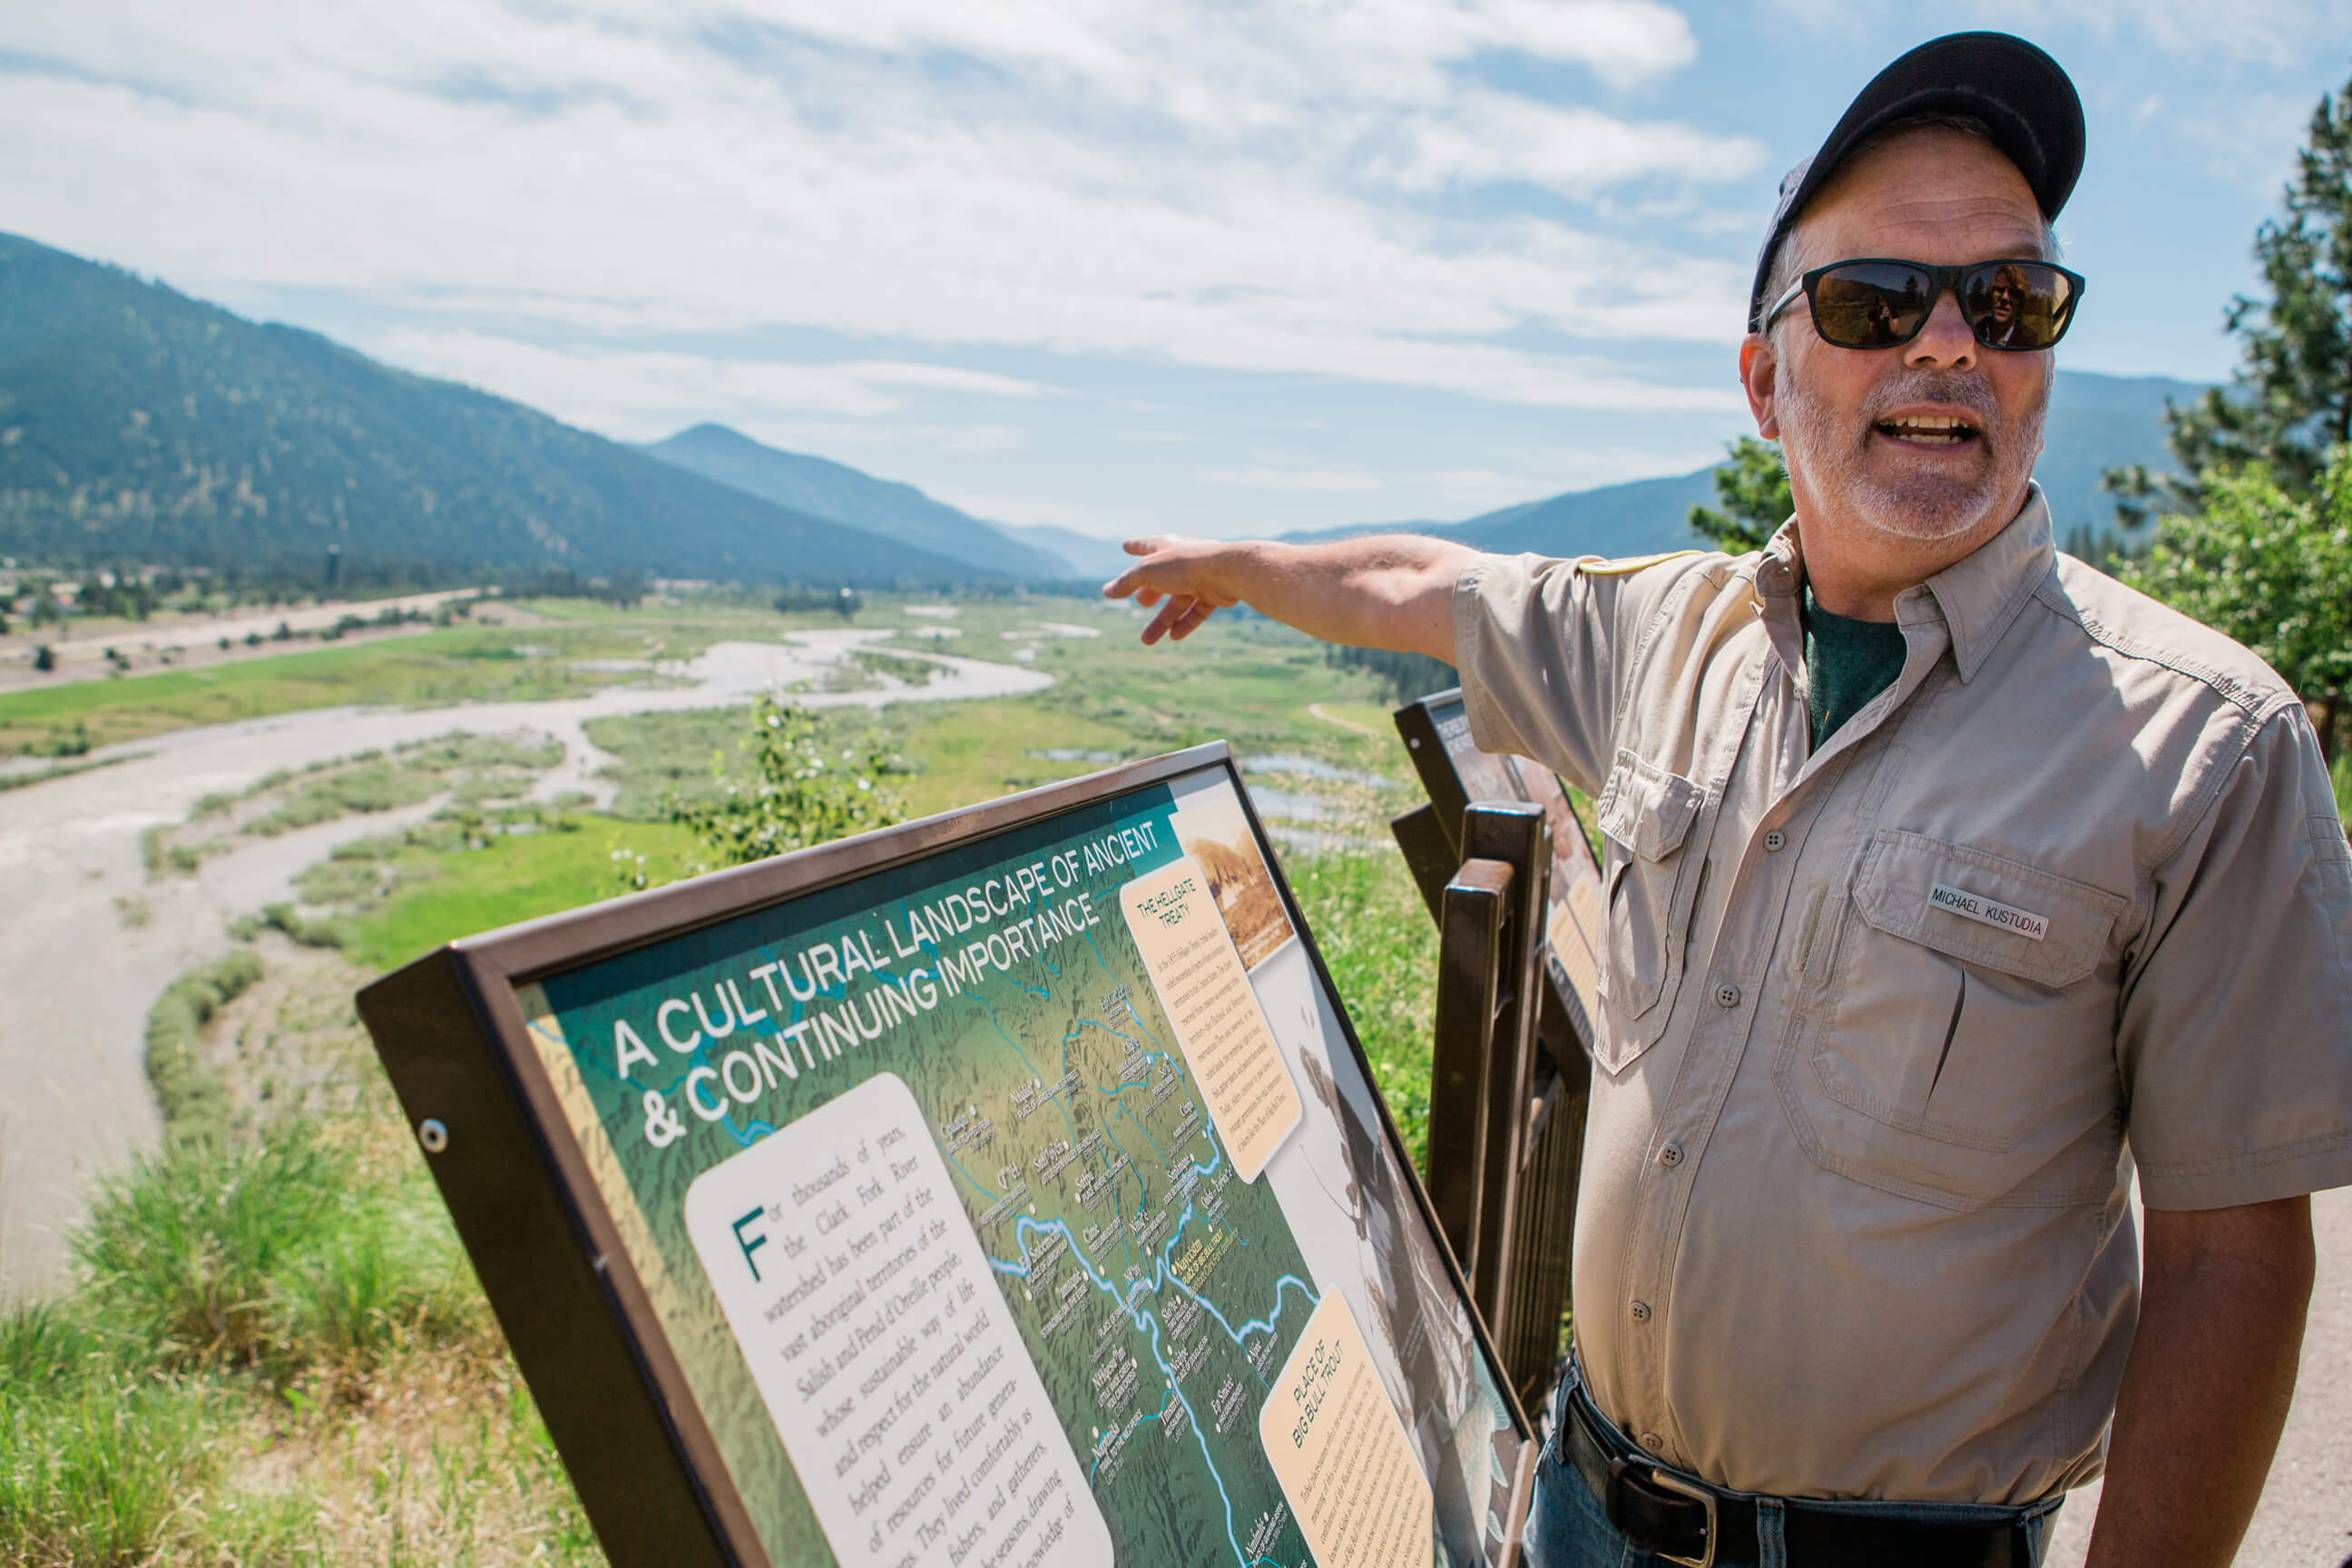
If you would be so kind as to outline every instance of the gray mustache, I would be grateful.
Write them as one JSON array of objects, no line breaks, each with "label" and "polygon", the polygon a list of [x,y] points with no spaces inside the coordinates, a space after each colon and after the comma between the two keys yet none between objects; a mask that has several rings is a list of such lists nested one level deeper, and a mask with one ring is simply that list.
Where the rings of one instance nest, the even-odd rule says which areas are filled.
[{"label": "gray mustache", "polygon": [[1903,405],[1920,402],[1942,403],[1964,408],[1976,417],[1979,430],[1990,434],[2000,415],[1999,403],[1985,378],[1974,374],[1909,370],[1874,389],[1864,411],[1866,421],[1874,424]]}]

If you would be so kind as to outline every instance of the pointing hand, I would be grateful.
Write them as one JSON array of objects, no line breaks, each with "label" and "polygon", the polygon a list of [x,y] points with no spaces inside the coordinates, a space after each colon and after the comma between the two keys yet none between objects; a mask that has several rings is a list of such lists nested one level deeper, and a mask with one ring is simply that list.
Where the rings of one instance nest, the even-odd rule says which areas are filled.
[{"label": "pointing hand", "polygon": [[1244,547],[1172,535],[1148,535],[1126,540],[1123,549],[1139,559],[1103,588],[1107,598],[1133,597],[1140,606],[1160,608],[1141,635],[1142,643],[1151,646],[1166,636],[1181,641],[1205,622],[1214,610],[1236,604],[1240,596],[1231,586],[1234,570]]}]

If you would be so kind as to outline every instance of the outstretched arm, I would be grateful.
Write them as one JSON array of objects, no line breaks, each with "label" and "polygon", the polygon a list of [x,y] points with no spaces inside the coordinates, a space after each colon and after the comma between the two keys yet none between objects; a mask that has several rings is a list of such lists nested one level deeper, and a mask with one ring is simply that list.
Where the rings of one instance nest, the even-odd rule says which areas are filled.
[{"label": "outstretched arm", "polygon": [[1240,603],[1318,638],[1348,645],[1421,653],[1451,663],[1454,654],[1450,599],[1454,577],[1475,552],[1460,544],[1424,536],[1379,535],[1307,546],[1263,542],[1222,542],[1160,535],[1130,539],[1124,547],[1139,559],[1104,588],[1106,597],[1128,597],[1159,611],[1141,635],[1147,646],[1167,636],[1181,641],[1216,610]]},{"label": "outstretched arm", "polygon": [[2209,1211],[2147,1211],[2144,1301],[2114,1418],[2104,1491],[2087,1558],[2094,1568],[2222,1568],[2231,1562],[2256,1504],[2291,1401],[2315,1263],[2307,1196]]}]

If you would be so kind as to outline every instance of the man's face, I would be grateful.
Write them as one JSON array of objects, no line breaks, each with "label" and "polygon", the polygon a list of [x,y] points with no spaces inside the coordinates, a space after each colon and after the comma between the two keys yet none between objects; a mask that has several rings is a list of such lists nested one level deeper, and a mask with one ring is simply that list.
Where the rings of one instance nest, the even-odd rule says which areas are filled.
[{"label": "man's face", "polygon": [[[1751,338],[1743,363],[1760,431],[1781,439],[1809,547],[1865,546],[1872,533],[1919,543],[1981,542],[2016,514],[2039,449],[2053,370],[2050,353],[1988,352],[1975,342],[1952,295],[1945,293],[1917,337],[1897,348],[1860,352],[1832,346],[1817,337],[1801,297],[1781,318],[1770,343]],[[1788,241],[1807,268],[1850,258],[1889,257],[1942,265],[2040,254],[2042,232],[2037,203],[2021,174],[1999,151],[1955,131],[1923,129],[1900,135],[1851,161],[1808,207]]]}]

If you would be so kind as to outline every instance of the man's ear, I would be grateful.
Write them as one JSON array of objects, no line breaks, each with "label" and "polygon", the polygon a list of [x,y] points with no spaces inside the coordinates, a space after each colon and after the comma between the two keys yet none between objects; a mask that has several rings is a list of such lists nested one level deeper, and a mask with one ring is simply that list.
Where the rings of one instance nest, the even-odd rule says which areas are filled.
[{"label": "man's ear", "polygon": [[1760,437],[1769,440],[1778,439],[1780,435],[1777,421],[1777,354],[1766,335],[1752,332],[1744,339],[1739,350],[1738,364],[1741,382]]}]

